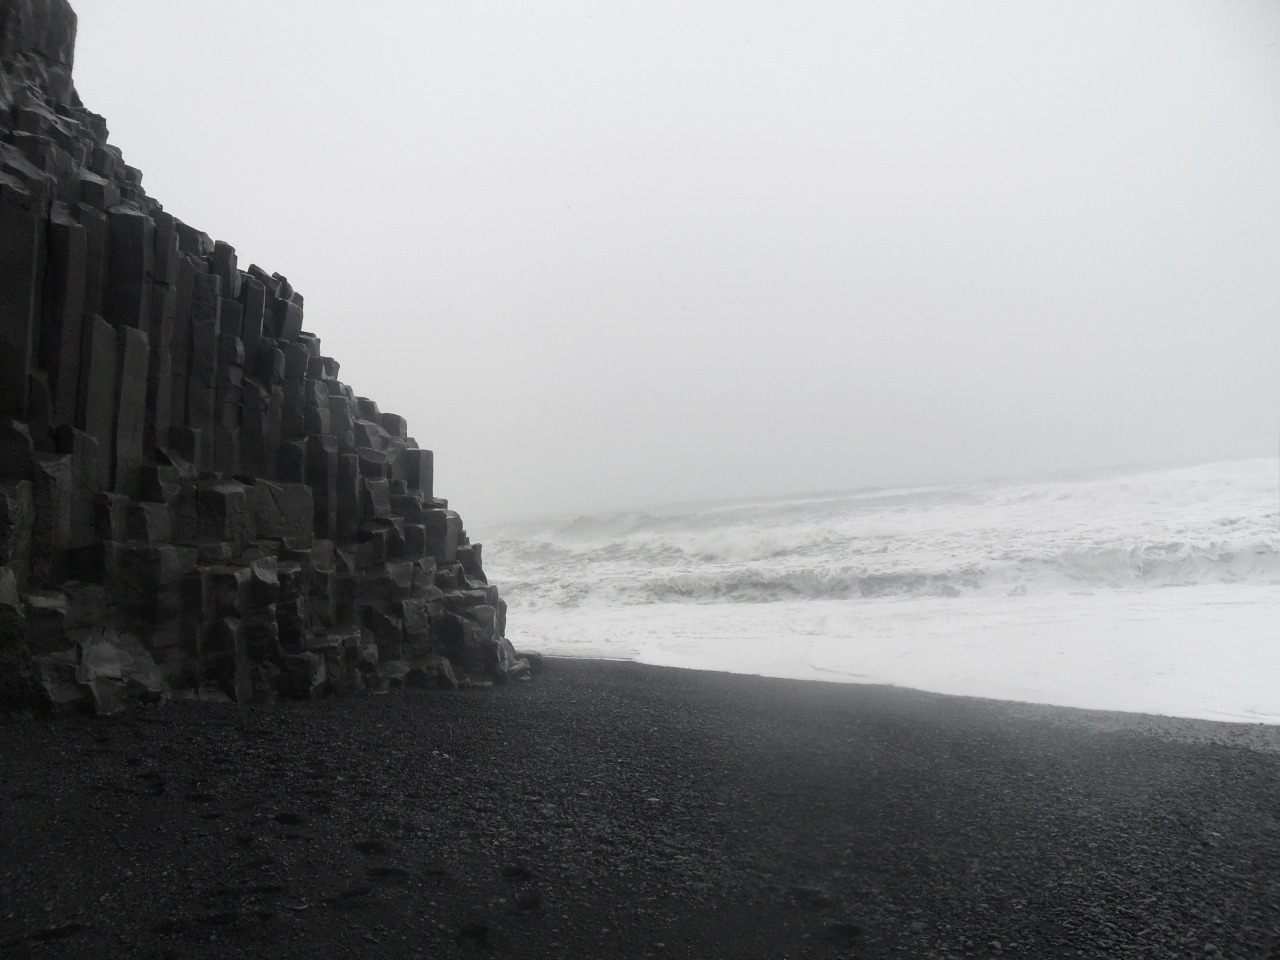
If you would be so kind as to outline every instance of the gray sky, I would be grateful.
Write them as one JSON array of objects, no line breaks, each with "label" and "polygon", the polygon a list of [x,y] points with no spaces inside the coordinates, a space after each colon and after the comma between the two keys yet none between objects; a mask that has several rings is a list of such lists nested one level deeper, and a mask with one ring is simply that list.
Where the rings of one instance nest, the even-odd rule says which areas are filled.
[{"label": "gray sky", "polygon": [[409,420],[412,434],[437,453],[437,489],[471,521],[682,500],[1273,453],[1280,427],[1280,5],[1274,0],[767,0],[631,0],[363,0],[72,0],[80,18],[76,86],[166,209],[290,281],[305,294],[307,325],[342,364],[342,379]]}]

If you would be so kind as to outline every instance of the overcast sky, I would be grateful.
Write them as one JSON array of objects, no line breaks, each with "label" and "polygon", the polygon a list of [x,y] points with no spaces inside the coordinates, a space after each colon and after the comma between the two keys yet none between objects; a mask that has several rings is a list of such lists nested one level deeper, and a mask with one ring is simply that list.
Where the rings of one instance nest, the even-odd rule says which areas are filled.
[{"label": "overcast sky", "polygon": [[169,212],[237,248],[241,259],[284,274],[306,295],[306,320],[356,391],[407,417],[419,444],[437,451],[437,488],[470,522],[685,500],[1274,453],[1280,428],[1280,4],[1272,0],[733,0],[536,0],[218,0],[72,0],[81,20],[75,77],[81,96]]}]

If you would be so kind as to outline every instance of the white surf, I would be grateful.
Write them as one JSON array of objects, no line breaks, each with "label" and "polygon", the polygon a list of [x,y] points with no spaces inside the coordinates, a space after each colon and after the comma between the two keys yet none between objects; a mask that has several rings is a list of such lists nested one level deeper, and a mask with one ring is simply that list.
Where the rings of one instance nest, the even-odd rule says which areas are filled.
[{"label": "white surf", "polygon": [[517,646],[555,655],[633,659],[648,663],[797,678],[894,684],[943,693],[1220,720],[1280,723],[1280,487],[1275,460],[1257,459],[1047,481],[956,484],[715,503],[497,525],[482,531],[487,571],[510,605],[508,633]]}]

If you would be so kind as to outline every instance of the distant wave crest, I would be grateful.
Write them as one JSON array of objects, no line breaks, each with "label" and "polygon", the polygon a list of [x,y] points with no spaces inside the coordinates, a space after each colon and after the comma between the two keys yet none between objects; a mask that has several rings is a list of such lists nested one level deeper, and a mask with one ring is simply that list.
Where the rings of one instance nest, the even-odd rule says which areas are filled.
[{"label": "distant wave crest", "polygon": [[1238,461],[1110,478],[1028,484],[957,485],[717,504],[509,525],[487,539],[488,569],[514,603],[571,606],[594,603],[765,602],[776,600],[1019,595],[1065,590],[1140,589],[1202,584],[1280,584],[1280,539],[1276,532],[1274,462]]},{"label": "distant wave crest", "polygon": [[1228,551],[1166,543],[1090,550],[1073,547],[1055,555],[1001,559],[944,569],[871,569],[865,566],[809,565],[792,558],[780,563],[629,564],[587,563],[577,571],[554,563],[543,570],[544,576],[520,576],[502,581],[507,594],[525,601],[574,605],[594,600],[626,604],[672,602],[767,602],[775,600],[904,597],[956,597],[966,595],[1015,595],[1057,590],[1180,586],[1213,583],[1280,584],[1280,554],[1274,541],[1259,542]]}]

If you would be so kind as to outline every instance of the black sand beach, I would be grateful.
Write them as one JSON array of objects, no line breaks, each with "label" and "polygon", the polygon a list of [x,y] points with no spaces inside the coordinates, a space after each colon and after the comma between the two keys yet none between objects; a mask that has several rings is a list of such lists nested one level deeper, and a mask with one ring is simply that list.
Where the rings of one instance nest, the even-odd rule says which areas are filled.
[{"label": "black sand beach", "polygon": [[0,727],[0,956],[6,957],[745,957],[1280,958],[1280,733],[1277,729],[1095,713],[924,694],[890,688],[808,683],[600,662],[553,660],[539,679],[502,689],[401,693],[249,708],[185,703],[146,708],[120,718],[17,722]]}]

